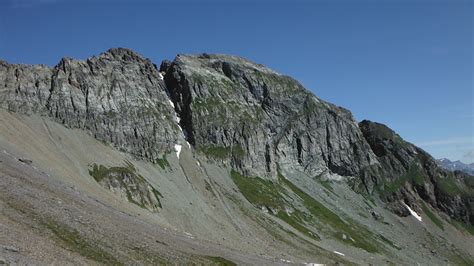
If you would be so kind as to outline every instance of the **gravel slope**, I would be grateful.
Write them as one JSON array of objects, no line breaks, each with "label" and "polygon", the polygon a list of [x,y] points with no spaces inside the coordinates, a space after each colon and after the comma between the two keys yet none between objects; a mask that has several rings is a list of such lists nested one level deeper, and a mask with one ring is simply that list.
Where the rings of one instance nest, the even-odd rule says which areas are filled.
[{"label": "gravel slope", "polygon": [[[186,263],[193,262],[206,264],[224,262],[213,257],[220,257],[239,264],[268,265],[293,263],[327,263],[386,264],[391,263],[432,265],[461,264],[474,255],[472,236],[454,229],[449,223],[444,223],[444,230],[440,230],[423,213],[421,223],[412,217],[401,218],[384,209],[380,201],[369,208],[360,195],[355,193],[344,183],[332,183],[333,193],[327,193],[323,186],[300,173],[286,173],[313,197],[341,216],[346,215],[395,243],[396,247],[385,245],[385,254],[370,253],[327,238],[317,241],[310,239],[282,221],[253,207],[238,190],[229,175],[229,170],[207,161],[184,144],[178,158],[175,152],[166,155],[170,166],[163,169],[157,165],[136,160],[96,140],[82,131],[69,129],[40,116],[26,116],[0,111],[0,260],[15,264],[87,264],[122,263],[127,264]],[[91,163],[109,166],[119,166],[130,161],[145,179],[161,192],[163,208],[157,213],[152,213],[137,206],[103,188],[88,174]],[[384,220],[374,220],[370,213],[374,209]]]}]

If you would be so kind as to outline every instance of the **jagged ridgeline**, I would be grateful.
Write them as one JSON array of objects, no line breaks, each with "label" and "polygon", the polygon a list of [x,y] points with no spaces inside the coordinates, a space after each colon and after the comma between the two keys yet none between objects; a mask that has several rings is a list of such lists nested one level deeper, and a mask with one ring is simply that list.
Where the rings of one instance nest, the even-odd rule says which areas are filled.
[{"label": "jagged ridgeline", "polygon": [[219,165],[224,165],[238,177],[256,177],[281,186],[279,174],[284,175],[286,180],[301,186],[296,180],[298,176],[305,176],[311,180],[347,182],[358,192],[368,197],[380,197],[399,215],[409,215],[404,203],[417,211],[429,206],[464,224],[473,224],[473,177],[441,170],[430,155],[405,141],[386,126],[367,121],[358,124],[349,111],[319,99],[292,78],[278,73],[266,67],[236,56],[218,55],[178,55],[172,62],[164,61],[159,69],[149,60],[127,49],[117,48],[83,61],[65,58],[54,68],[42,65],[16,65],[0,62],[0,106],[13,112],[41,114],[67,126],[86,130],[98,139],[142,159],[158,163],[179,143],[189,142],[197,156]]}]

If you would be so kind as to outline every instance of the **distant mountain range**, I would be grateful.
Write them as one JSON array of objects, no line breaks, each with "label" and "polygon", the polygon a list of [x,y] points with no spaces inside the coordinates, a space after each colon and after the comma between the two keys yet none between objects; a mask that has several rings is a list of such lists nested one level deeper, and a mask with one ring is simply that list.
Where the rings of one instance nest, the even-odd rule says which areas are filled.
[{"label": "distant mountain range", "polygon": [[447,170],[454,171],[456,170],[464,172],[471,175],[474,175],[474,163],[468,164],[466,164],[458,160],[454,161],[448,160],[450,159],[442,158],[444,159],[439,159],[437,160],[439,165],[443,168]]}]

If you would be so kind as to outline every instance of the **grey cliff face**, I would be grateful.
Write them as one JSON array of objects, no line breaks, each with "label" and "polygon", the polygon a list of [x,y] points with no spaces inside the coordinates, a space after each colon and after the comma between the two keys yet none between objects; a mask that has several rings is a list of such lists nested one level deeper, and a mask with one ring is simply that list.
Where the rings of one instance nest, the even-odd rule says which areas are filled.
[{"label": "grey cliff face", "polygon": [[345,175],[358,176],[362,169],[378,164],[375,156],[366,142],[350,112],[321,100],[309,92],[299,83],[293,79],[275,72],[265,67],[238,57],[231,56],[202,54],[197,56],[180,55],[170,64],[166,64],[167,71],[165,79],[178,114],[181,118],[181,125],[186,131],[188,139],[196,148],[210,156],[218,157],[226,161],[246,174],[267,177],[275,177],[278,166],[298,170],[314,176],[329,172]]},{"label": "grey cliff face", "polygon": [[37,113],[47,116],[70,127],[85,129],[91,132],[97,139],[111,143],[120,149],[136,156],[153,161],[160,157],[162,153],[171,149],[180,133],[174,118],[174,112],[168,100],[164,83],[161,75],[151,61],[140,56],[130,50],[118,48],[107,51],[97,57],[92,57],[85,61],[63,58],[56,67],[0,64],[0,106],[14,112],[27,113]]}]

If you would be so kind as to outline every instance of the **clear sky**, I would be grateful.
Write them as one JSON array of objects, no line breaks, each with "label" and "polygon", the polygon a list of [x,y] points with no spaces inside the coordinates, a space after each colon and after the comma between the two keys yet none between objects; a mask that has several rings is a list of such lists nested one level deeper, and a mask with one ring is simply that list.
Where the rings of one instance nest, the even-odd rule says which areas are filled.
[{"label": "clear sky", "polygon": [[0,0],[0,58],[13,63],[45,64],[53,66],[64,56],[84,59],[113,47],[126,47],[135,50],[158,64],[164,59],[173,59],[177,53],[222,53],[240,55],[294,77],[321,98],[351,110],[357,120],[367,119],[387,124],[404,138],[420,146],[435,156],[474,162],[473,21],[474,8],[472,0],[383,0],[283,1],[257,0],[236,1],[228,0],[204,1],[76,0]]}]

